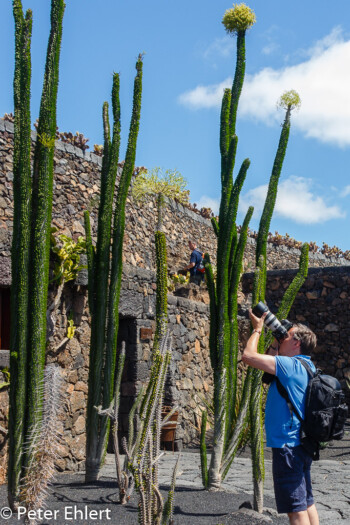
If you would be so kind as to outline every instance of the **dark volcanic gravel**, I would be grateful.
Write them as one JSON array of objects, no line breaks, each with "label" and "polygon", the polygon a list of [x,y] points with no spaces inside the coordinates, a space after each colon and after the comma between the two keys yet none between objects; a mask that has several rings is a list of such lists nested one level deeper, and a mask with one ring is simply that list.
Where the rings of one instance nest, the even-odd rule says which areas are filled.
[{"label": "dark volcanic gravel", "polygon": [[[114,482],[107,478],[101,478],[98,482],[91,484],[85,484],[83,474],[68,475],[60,474],[51,488],[46,508],[53,512],[56,510],[56,518],[44,519],[41,523],[45,525],[66,525],[74,523],[74,525],[138,525],[137,501],[136,493],[125,507],[117,503],[118,493]],[[254,525],[262,523],[261,519],[256,519],[249,514],[237,513],[240,505],[249,499],[246,493],[234,494],[226,492],[220,492],[210,493],[204,490],[177,488],[175,495],[175,508],[174,525],[227,525],[231,524],[244,525]],[[0,487],[0,507],[7,506],[6,485]],[[1,520],[1,524],[15,525],[23,521],[16,516],[12,516],[9,520]],[[273,516],[273,523],[277,525],[285,525],[289,522],[285,516],[279,517]],[[270,498],[265,497],[265,506],[275,508],[274,501]],[[89,511],[96,511],[92,518],[85,519],[85,508]],[[165,498],[167,493],[165,486],[162,492]],[[77,510],[74,520],[74,505]]]}]

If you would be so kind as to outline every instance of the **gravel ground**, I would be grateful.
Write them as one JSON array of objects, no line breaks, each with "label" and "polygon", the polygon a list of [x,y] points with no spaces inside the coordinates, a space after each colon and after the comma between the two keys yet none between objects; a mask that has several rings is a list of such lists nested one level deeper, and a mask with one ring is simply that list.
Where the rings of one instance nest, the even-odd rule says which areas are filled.
[{"label": "gravel ground", "polygon": [[[65,525],[71,523],[85,525],[106,525],[110,523],[114,525],[134,525],[138,524],[137,497],[135,493],[126,507],[118,504],[118,495],[115,484],[108,478],[102,478],[94,484],[84,484],[84,476],[80,474],[71,475],[60,474],[51,488],[46,508],[57,514],[42,521],[42,525]],[[254,525],[264,523],[261,519],[256,519],[248,510],[238,512],[239,506],[251,497],[244,493],[238,494],[223,492],[210,493],[206,491],[186,488],[177,488],[175,495],[175,508],[174,525],[227,525],[231,524],[244,525]],[[6,486],[0,486],[0,507],[7,506],[6,493]],[[285,517],[269,516],[275,525],[285,525],[289,522]],[[24,522],[16,516],[12,516],[9,520],[2,519],[0,523],[12,525]],[[265,505],[274,507],[274,501],[270,498],[265,498]],[[85,508],[88,512],[95,511],[90,519],[85,513]],[[162,487],[163,498],[167,496],[166,487]]]},{"label": "gravel ground", "polygon": [[[72,474],[58,474],[55,482],[51,487],[49,496],[46,502],[46,509],[53,514],[47,514],[41,522],[44,525],[68,525],[72,523],[79,525],[134,525],[138,524],[137,497],[135,493],[126,506],[118,504],[118,492],[114,476],[113,457],[109,458],[111,465],[104,468],[106,472],[109,468],[110,475],[101,477],[99,481],[92,484],[84,484],[84,473]],[[255,525],[265,523],[276,525],[288,525],[287,515],[276,515],[274,498],[264,495],[264,504],[267,510],[263,515],[257,515],[248,509],[238,510],[242,504],[252,499],[251,495],[243,491],[244,485],[243,476],[239,483],[240,489],[233,492],[222,491],[214,493],[190,486],[180,486],[188,483],[186,473],[179,480],[179,485],[175,492],[175,500],[174,525]],[[350,459],[350,422],[348,422],[346,435],[342,441],[336,442],[321,452],[321,458],[328,467],[337,473],[335,481],[335,494],[340,494],[346,485],[349,477],[349,467],[345,468]],[[7,504],[7,488],[4,484],[0,489],[0,523],[12,525],[24,522],[16,515],[8,518],[6,512]],[[322,493],[327,494],[331,487],[327,469],[322,479]],[[335,509],[342,505],[347,508],[346,501],[350,506],[350,490],[348,497],[341,503],[334,501],[331,507]],[[246,458],[250,456],[249,447],[237,457]],[[167,494],[167,486],[160,486],[165,499]],[[165,480],[170,479],[171,471],[166,471]],[[270,450],[266,449],[265,458],[270,459]],[[328,523],[338,523],[329,515]],[[342,523],[350,523],[343,518]],[[198,449],[191,451],[198,453]],[[249,490],[253,487],[249,483]],[[339,467],[336,471],[334,465]]]}]

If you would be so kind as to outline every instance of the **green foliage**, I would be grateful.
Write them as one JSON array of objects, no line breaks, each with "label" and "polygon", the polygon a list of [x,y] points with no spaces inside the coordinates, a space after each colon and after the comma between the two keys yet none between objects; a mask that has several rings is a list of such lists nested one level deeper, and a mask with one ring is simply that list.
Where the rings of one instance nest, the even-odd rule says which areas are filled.
[{"label": "green foliage", "polygon": [[58,244],[55,236],[51,234],[51,250],[58,257],[53,271],[54,279],[60,283],[64,282],[68,282],[75,279],[80,271],[87,267],[84,265],[80,265],[80,255],[86,252],[86,242],[83,236],[79,236],[76,242],[71,238],[65,235],[61,234],[58,238],[61,244]]},{"label": "green foliage", "polygon": [[43,132],[40,136],[38,132],[38,136],[37,134],[38,141],[45,147],[48,148],[53,148],[55,144],[55,137],[49,137],[51,136],[47,133]]},{"label": "green foliage", "polygon": [[288,90],[290,91],[285,91],[280,98],[277,104],[278,106],[286,110],[289,109],[293,110],[294,109],[299,109],[301,105],[301,100],[299,94],[294,90]]},{"label": "green foliage", "polygon": [[74,323],[72,319],[69,319],[68,322],[67,334],[67,338],[70,339],[74,338],[76,327],[75,325],[74,327]]},{"label": "green foliage", "polygon": [[10,372],[8,368],[6,367],[1,370],[1,371],[5,377],[5,381],[0,383],[0,390],[4,388],[5,388],[10,385]]},{"label": "green foliage", "polygon": [[174,291],[176,287],[176,285],[186,285],[188,284],[190,279],[190,275],[188,271],[186,275],[187,276],[180,274],[173,274],[167,277],[167,290],[170,292]]},{"label": "green foliage", "polygon": [[245,31],[254,25],[256,21],[256,17],[254,11],[247,6],[247,5],[243,3],[241,4],[233,4],[233,8],[226,10],[222,20],[223,25],[224,25],[227,32],[231,34],[237,34],[238,32]]},{"label": "green foliage", "polygon": [[147,196],[161,194],[165,197],[174,199],[184,205],[189,204],[189,190],[186,190],[187,181],[183,177],[177,170],[163,170],[159,167],[155,167],[150,171],[142,171],[137,175],[133,185],[132,192],[135,199],[141,201]]}]

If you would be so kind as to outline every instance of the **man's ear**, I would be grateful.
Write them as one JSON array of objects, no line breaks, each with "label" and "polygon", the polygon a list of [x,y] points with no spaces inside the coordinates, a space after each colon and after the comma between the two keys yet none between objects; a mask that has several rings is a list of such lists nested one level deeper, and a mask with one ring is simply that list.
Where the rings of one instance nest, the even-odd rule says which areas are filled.
[{"label": "man's ear", "polygon": [[293,338],[294,342],[294,345],[299,348],[301,347],[301,341],[297,339]]}]

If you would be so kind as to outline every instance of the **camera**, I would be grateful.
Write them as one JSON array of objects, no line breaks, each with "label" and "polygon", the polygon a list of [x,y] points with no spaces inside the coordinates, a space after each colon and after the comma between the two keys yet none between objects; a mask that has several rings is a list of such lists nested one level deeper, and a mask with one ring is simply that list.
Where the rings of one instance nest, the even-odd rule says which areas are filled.
[{"label": "camera", "polygon": [[289,321],[285,319],[280,322],[276,317],[261,300],[252,310],[253,314],[260,319],[264,313],[267,312],[267,314],[264,320],[264,323],[267,328],[271,330],[272,333],[276,340],[280,343],[287,337],[289,329],[294,325]]}]

